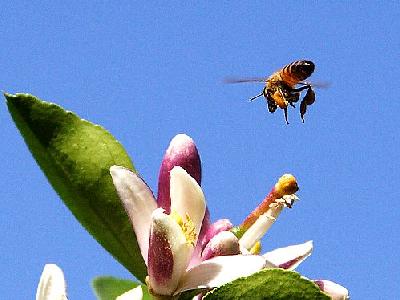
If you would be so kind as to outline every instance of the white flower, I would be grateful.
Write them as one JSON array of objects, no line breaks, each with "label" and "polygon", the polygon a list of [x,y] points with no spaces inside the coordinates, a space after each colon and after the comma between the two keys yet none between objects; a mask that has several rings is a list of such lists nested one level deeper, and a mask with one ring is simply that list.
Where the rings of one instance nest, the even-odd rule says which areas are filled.
[{"label": "white flower", "polygon": [[197,182],[181,167],[174,167],[170,173],[170,184],[171,214],[167,214],[162,208],[158,208],[155,199],[145,182],[136,174],[122,167],[113,166],[110,170],[115,187],[132,223],[133,228],[137,236],[139,247],[148,267],[149,276],[147,280],[150,292],[157,295],[173,296],[183,291],[200,288],[214,288],[240,277],[249,275],[264,268],[267,264],[265,257],[258,255],[245,255],[221,256],[206,260],[188,270],[190,259],[197,241],[205,212],[206,206],[203,193]]}]

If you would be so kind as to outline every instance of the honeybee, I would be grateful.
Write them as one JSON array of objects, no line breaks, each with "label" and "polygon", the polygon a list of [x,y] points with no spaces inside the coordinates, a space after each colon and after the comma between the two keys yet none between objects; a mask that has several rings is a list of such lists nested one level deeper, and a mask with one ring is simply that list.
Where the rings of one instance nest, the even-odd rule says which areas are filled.
[{"label": "honeybee", "polygon": [[312,105],[315,101],[315,93],[313,89],[313,85],[303,81],[312,75],[315,69],[315,66],[313,62],[308,60],[297,60],[285,66],[271,75],[267,78],[230,79],[225,80],[228,83],[259,82],[265,82],[265,86],[261,93],[249,99],[251,102],[262,96],[266,99],[269,112],[274,113],[278,107],[283,109],[286,123],[288,125],[288,118],[287,109],[289,105],[295,107],[294,103],[299,101],[302,91],[307,90],[300,104],[300,113],[303,124],[304,122],[304,116],[307,110],[307,106]]}]

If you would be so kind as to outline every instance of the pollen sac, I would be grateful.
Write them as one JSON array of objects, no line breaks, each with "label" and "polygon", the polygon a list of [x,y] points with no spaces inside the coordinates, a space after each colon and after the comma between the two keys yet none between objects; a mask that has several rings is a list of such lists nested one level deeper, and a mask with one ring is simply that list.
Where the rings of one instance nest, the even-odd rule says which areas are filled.
[{"label": "pollen sac", "polygon": [[312,89],[311,87],[309,88],[308,88],[307,92],[302,101],[300,107],[300,112],[302,121],[304,124],[304,116],[307,110],[307,106],[313,104],[315,101],[315,93]]},{"label": "pollen sac", "polygon": [[283,174],[285,175],[281,176],[275,186],[275,189],[278,194],[280,194],[280,198],[281,197],[285,195],[290,195],[296,193],[299,189],[296,179],[293,175],[289,174]]},{"label": "pollen sac", "polygon": [[306,104],[309,105],[313,104],[315,101],[315,93],[310,87],[307,91],[307,92],[304,98],[303,99]]}]

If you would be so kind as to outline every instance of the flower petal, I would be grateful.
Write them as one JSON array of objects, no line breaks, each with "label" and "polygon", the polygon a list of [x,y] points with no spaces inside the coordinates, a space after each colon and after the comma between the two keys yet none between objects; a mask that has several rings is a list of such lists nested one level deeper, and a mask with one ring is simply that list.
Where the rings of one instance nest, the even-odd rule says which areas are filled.
[{"label": "flower petal", "polygon": [[286,269],[293,270],[302,262],[309,256],[310,256],[313,249],[313,245],[312,241],[308,241],[304,243],[276,249],[270,252],[268,252],[263,255],[265,259],[276,265],[280,268]]},{"label": "flower petal", "polygon": [[170,172],[170,177],[171,211],[177,212],[180,216],[184,217],[188,214],[195,227],[196,240],[193,242],[196,244],[206,210],[206,205],[203,192],[197,182],[181,167],[175,166]]},{"label": "flower petal", "polygon": [[183,277],[175,294],[185,291],[200,288],[212,288],[217,287],[243,276],[248,276],[262,269],[266,266],[266,261],[262,256],[252,255],[235,255],[233,256],[220,256],[207,260],[187,271]]},{"label": "flower petal", "polygon": [[142,288],[140,285],[135,288],[128,291],[117,297],[116,300],[142,300],[143,298],[143,293]]},{"label": "flower petal", "polygon": [[172,139],[163,159],[160,169],[158,187],[158,195],[157,200],[159,207],[163,207],[168,214],[170,211],[170,172],[174,166],[180,166],[184,169],[197,181],[200,186],[201,182],[201,164],[199,155],[194,141],[188,136],[184,134],[178,134]]},{"label": "flower petal", "polygon": [[328,280],[315,280],[314,282],[318,285],[321,290],[322,291],[330,296],[332,300],[344,300],[349,299],[349,293],[347,289],[340,285]]},{"label": "flower petal", "polygon": [[157,205],[151,191],[143,180],[135,173],[123,167],[117,166],[112,166],[110,169],[114,185],[133,226],[142,255],[147,266],[150,227],[151,221],[151,214],[157,207]]},{"label": "flower petal", "polygon": [[152,215],[153,220],[151,228],[149,254],[148,261],[149,283],[150,288],[153,294],[164,295],[171,295],[175,290],[182,275],[186,269],[194,246],[188,242],[180,226],[172,216],[165,214],[162,208],[157,208]]},{"label": "flower petal", "polygon": [[63,273],[61,269],[57,265],[53,264],[46,264],[42,273],[36,294],[36,300],[67,300],[66,291],[66,286]]}]

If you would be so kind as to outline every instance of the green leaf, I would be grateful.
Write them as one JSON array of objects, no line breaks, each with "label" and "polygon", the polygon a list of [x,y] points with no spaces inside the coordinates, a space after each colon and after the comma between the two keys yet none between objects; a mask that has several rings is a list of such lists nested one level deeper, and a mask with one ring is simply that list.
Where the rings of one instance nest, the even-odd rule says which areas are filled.
[{"label": "green leaf", "polygon": [[192,300],[195,296],[204,292],[208,290],[202,289],[194,289],[196,290],[191,290],[183,292],[178,295],[177,294],[177,299],[175,298],[173,299],[180,300]]},{"label": "green leaf", "polygon": [[259,272],[247,277],[240,278],[210,292],[202,299],[207,300],[228,300],[242,299],[265,300],[299,299],[300,300],[329,300],[330,298],[326,294],[322,293],[318,287],[312,282],[306,279],[300,277],[299,273],[278,269],[268,269]]},{"label": "green leaf", "polygon": [[[94,291],[96,295],[98,300],[115,300],[119,296],[124,293],[136,287],[141,284],[128,280],[121,279],[110,276],[101,276],[93,279],[92,286]],[[148,290],[146,285],[142,285],[143,296],[143,300],[151,300]]]},{"label": "green leaf", "polygon": [[147,272],[130,222],[115,191],[109,171],[111,165],[120,165],[134,170],[133,164],[121,144],[108,132],[103,128],[80,118],[72,112],[67,111],[55,104],[42,101],[29,94],[5,94],[8,107],[13,119],[21,133],[33,156],[53,187],[76,218],[95,239],[137,278],[143,282]]}]

